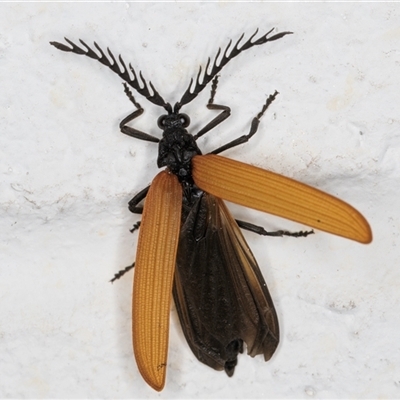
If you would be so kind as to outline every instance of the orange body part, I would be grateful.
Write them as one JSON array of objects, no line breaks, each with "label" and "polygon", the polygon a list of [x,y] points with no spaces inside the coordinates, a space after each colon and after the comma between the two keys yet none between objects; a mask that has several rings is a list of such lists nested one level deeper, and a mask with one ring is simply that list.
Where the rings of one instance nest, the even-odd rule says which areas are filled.
[{"label": "orange body part", "polygon": [[372,233],[369,225],[365,218],[353,207],[337,198],[300,182],[272,172],[240,162],[216,155],[211,154],[193,157],[193,178],[197,186],[207,192],[231,202],[272,214],[307,225],[311,227],[337,235],[363,243],[370,243],[372,239]]},{"label": "orange body part", "polygon": [[155,178],[146,197],[138,241],[133,290],[132,325],[134,354],[141,374],[147,383],[157,391],[161,391],[165,383],[169,333],[170,310],[177,249],[181,220],[182,194],[181,186],[176,176],[166,171],[162,171]]}]

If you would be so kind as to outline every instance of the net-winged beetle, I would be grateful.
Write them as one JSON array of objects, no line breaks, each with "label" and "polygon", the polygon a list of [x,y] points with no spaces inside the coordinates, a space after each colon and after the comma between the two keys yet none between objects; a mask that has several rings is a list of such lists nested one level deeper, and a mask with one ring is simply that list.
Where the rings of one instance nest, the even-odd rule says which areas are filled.
[{"label": "net-winged beetle", "polygon": [[[277,92],[269,96],[258,115],[253,118],[249,133],[231,141],[204,156],[195,142],[230,116],[230,107],[214,103],[219,73],[228,62],[241,53],[253,47],[277,40],[292,32],[284,32],[271,35],[271,30],[255,40],[257,31],[241,45],[243,34],[233,47],[230,42],[223,52],[219,49],[212,63],[209,58],[203,73],[201,68],[179,101],[173,106],[162,98],[158,91],[119,56],[118,61],[109,49],[107,54],[94,42],[95,51],[80,39],[81,47],[66,39],[69,46],[56,42],[50,42],[59,50],[87,56],[101,62],[124,80],[125,92],[136,109],[120,122],[120,128],[123,133],[135,138],[159,144],[157,166],[166,168],[156,176],[151,185],[139,192],[129,203],[129,209],[134,213],[143,213],[140,225],[133,292],[132,327],[134,351],[139,370],[148,384],[156,390],[162,390],[165,383],[168,346],[170,302],[172,291],[183,332],[194,354],[200,361],[217,370],[225,370],[228,376],[232,376],[244,343],[250,356],[262,354],[267,362],[271,357],[279,344],[279,325],[273,303],[258,265],[241,232],[240,227],[265,236],[306,236],[313,231],[292,233],[285,231],[267,232],[262,227],[234,219],[225,205],[223,199],[299,222],[315,228],[367,244],[373,239],[369,224],[357,210],[340,200],[316,189],[280,175],[217,155],[225,150],[247,142],[257,131],[261,117],[277,96]],[[212,86],[208,109],[219,111],[218,115],[193,136],[187,129],[190,123],[189,116],[181,112],[181,108],[193,100],[212,81]],[[163,132],[161,139],[127,125],[144,112],[143,108],[135,99],[128,85],[152,103],[165,109],[166,113],[158,119],[158,126]],[[135,265],[135,264],[116,274],[114,281]]]}]

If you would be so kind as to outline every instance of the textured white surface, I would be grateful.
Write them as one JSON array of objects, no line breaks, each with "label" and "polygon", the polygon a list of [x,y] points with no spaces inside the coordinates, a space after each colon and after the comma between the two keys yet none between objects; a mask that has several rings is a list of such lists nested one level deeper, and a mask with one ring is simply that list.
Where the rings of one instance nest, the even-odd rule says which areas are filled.
[{"label": "textured white surface", "polygon": [[[78,398],[400,398],[400,294],[399,239],[400,53],[399,3],[339,3],[220,3],[25,3],[0,5],[1,152],[0,211],[0,397]],[[366,246],[319,232],[309,239],[268,239],[245,233],[268,284],[278,312],[282,334],[280,347],[270,362],[242,356],[232,379],[199,363],[188,349],[173,308],[166,389],[160,395],[148,387],[139,376],[131,351],[130,306],[132,274],[112,285],[108,282],[115,272],[134,260],[136,238],[127,231],[138,218],[127,211],[126,202],[149,182],[156,172],[156,145],[133,140],[119,133],[118,122],[132,110],[117,76],[95,61],[77,55],[61,53],[47,43],[51,40],[62,41],[64,36],[110,47],[144,72],[168,101],[177,101],[201,65],[231,38],[236,39],[243,31],[249,36],[258,26],[263,33],[273,27],[296,34],[252,50],[232,61],[222,72],[217,100],[232,107],[232,117],[202,140],[199,146],[208,151],[247,131],[252,117],[260,110],[266,96],[277,89],[280,95],[262,121],[259,132],[247,145],[225,152],[227,156],[274,170],[337,195],[359,209],[371,223],[375,242]],[[264,225],[268,229],[304,229],[291,222],[232,206],[234,216]],[[193,132],[215,115],[206,109],[208,89],[184,110],[191,116]],[[155,122],[161,110],[136,96],[147,112],[135,125],[155,135],[160,134]]]}]

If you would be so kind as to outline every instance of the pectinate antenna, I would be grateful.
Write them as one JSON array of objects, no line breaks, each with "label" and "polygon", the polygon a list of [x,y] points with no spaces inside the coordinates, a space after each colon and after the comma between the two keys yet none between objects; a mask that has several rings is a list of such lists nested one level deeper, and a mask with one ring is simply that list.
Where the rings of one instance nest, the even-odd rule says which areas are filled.
[{"label": "pectinate antenna", "polygon": [[269,34],[275,29],[273,28],[262,36],[254,41],[252,41],[258,32],[258,28],[254,33],[241,47],[239,45],[243,38],[244,34],[240,36],[235,45],[231,48],[232,41],[229,42],[219,61],[218,60],[221,53],[221,48],[218,50],[209,72],[210,61],[209,57],[203,76],[202,73],[202,68],[200,67],[193,90],[191,90],[193,82],[192,78],[189,85],[179,102],[175,104],[175,111],[179,110],[183,105],[192,101],[206,86],[222,69],[227,63],[242,52],[257,45],[258,45],[277,40],[288,34],[293,33],[288,31],[269,36]]},{"label": "pectinate antenna", "polygon": [[[149,101],[156,105],[164,107],[167,111],[171,110],[171,105],[165,102],[151,82],[147,83],[140,71],[138,77],[136,72],[130,63],[128,69],[120,54],[118,58],[119,65],[112,52],[107,48],[108,58],[98,44],[94,41],[94,46],[100,54],[99,55],[83,41],[79,40],[84,49],[78,46],[69,39],[65,38],[66,41],[71,47],[58,42],[50,42],[51,45],[62,51],[74,53],[80,55],[84,55],[100,62],[104,65],[108,67],[132,87]],[[150,85],[151,91],[148,89]]]}]

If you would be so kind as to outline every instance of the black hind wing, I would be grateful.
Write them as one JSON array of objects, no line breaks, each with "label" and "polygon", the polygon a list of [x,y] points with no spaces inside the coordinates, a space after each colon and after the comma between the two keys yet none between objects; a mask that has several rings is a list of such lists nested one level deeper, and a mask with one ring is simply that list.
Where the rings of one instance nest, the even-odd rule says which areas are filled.
[{"label": "black hind wing", "polygon": [[257,263],[238,226],[222,200],[204,192],[188,214],[181,229],[173,293],[176,306],[184,334],[193,352],[200,361],[217,370],[224,369],[229,376],[233,375],[238,353],[243,351],[243,341],[247,346],[248,355],[263,354],[266,361],[271,358],[279,342],[279,329],[277,317],[270,295]]}]

